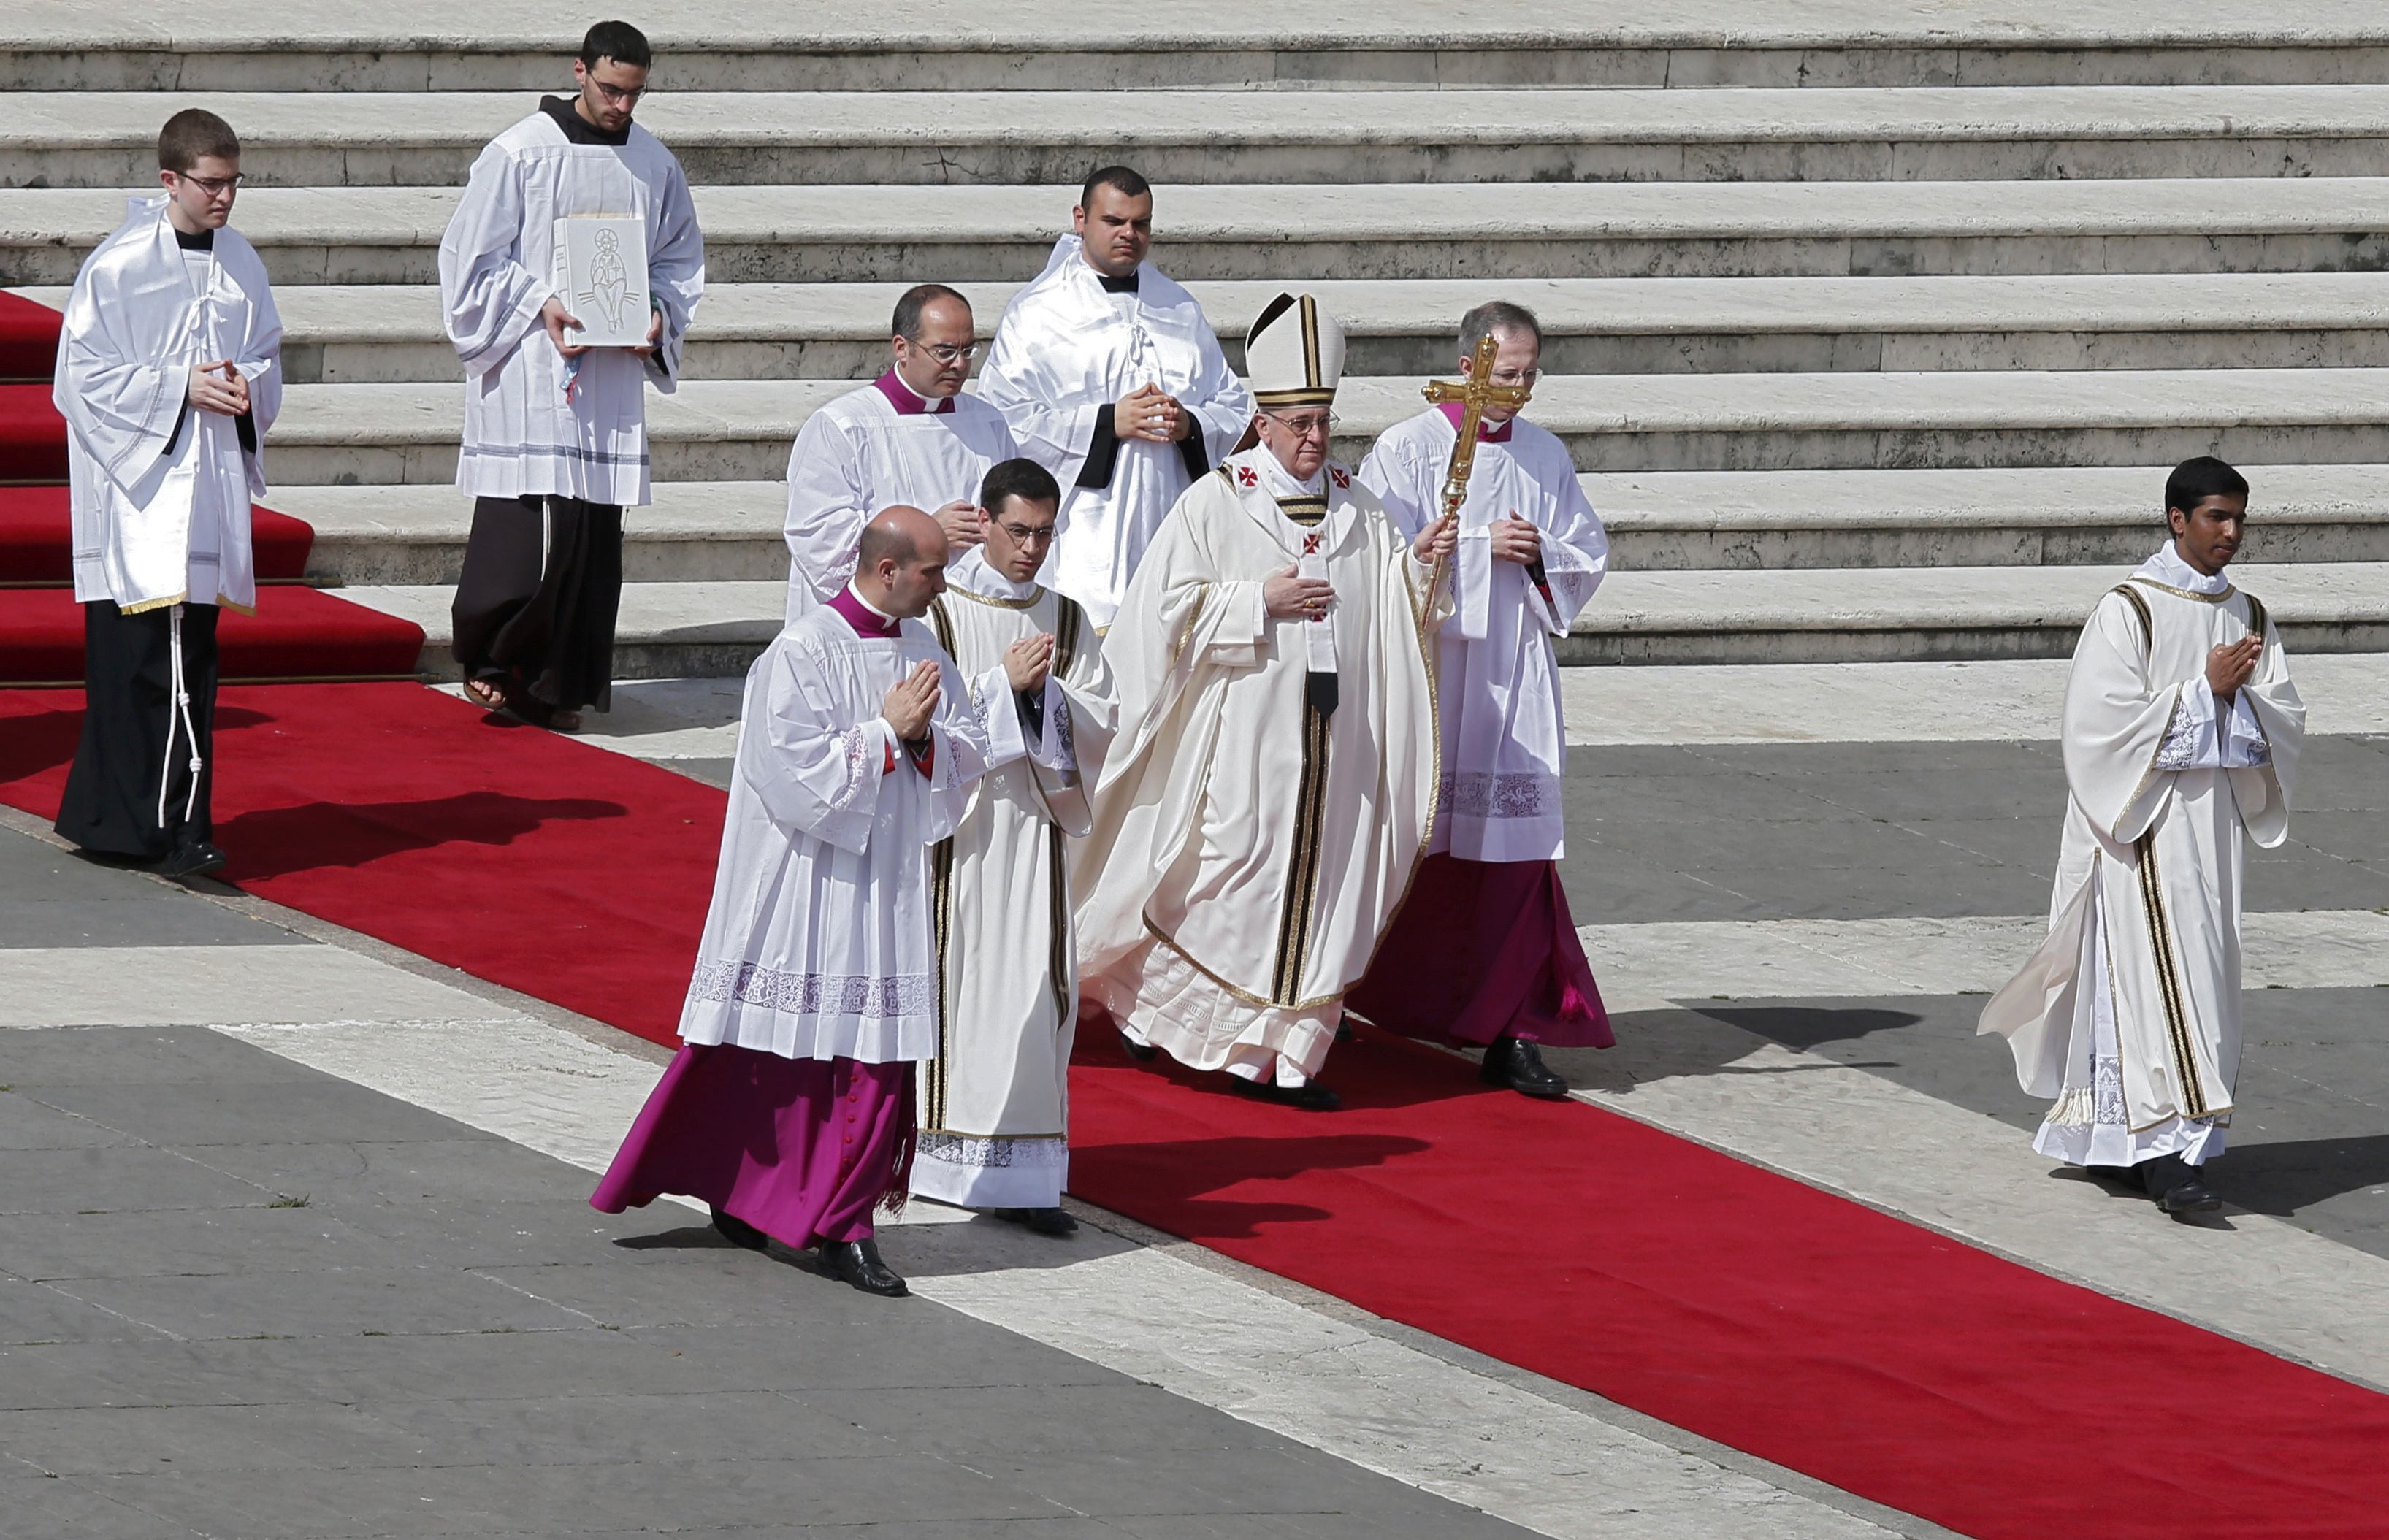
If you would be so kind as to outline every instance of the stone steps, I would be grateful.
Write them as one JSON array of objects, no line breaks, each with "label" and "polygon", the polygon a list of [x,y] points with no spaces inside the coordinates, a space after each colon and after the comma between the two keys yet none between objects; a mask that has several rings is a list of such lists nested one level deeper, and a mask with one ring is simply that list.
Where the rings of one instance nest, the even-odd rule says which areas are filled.
[{"label": "stone steps", "polygon": [[[2330,272],[2389,268],[2389,178],[2266,178],[2059,182],[1573,184],[1522,188],[1492,184],[1167,186],[1158,193],[1156,260],[1182,280],[1472,279],[1487,283],[1552,277]],[[697,187],[695,195],[715,283],[1027,280],[1041,270],[1079,190],[1072,187]],[[262,188],[241,198],[239,226],[260,248],[277,285],[436,283],[438,244],[457,194],[450,188]],[[61,284],[123,215],[124,194],[97,189],[0,190],[0,284]]]},{"label": "stone steps", "polygon": [[[1512,90],[1313,94],[1192,91],[1146,95],[1130,110],[1117,95],[1081,91],[948,93],[661,92],[639,120],[671,146],[694,185],[1067,185],[1102,161],[1127,160],[1158,183],[1313,183],[1328,166],[1347,183],[1502,182],[1912,181],[2370,175],[2389,149],[2389,85],[2332,86],[1939,88],[1873,90]],[[183,106],[216,110],[240,131],[250,186],[460,185],[484,143],[534,106],[526,92],[16,93],[0,136],[0,188],[138,185],[154,170],[157,124]]]},{"label": "stone steps", "polygon": [[[1324,18],[1257,0],[1221,0],[1195,10],[1126,12],[996,0],[958,12],[939,0],[885,0],[859,18],[809,8],[799,16],[722,0],[701,0],[651,19],[661,90],[1121,90],[1506,86],[1791,87],[2370,82],[2389,79],[2389,26],[2375,7],[2312,0],[2268,6],[2260,17],[2217,3],[2154,7],[2137,0],[2076,0],[2062,5],[1965,0],[1904,7],[1843,3],[1757,7],[1714,0],[1635,0],[1455,7],[1431,0],[1386,0]],[[321,0],[263,19],[177,2],[107,8],[12,0],[0,52],[0,87],[12,91],[282,90],[357,92],[555,89],[585,13],[553,4],[421,4],[400,13],[364,0]]]},{"label": "stone steps", "polygon": [[[2363,367],[2389,366],[2389,273],[1983,277],[1508,280],[1497,292],[1537,310],[1545,328],[1544,367],[1550,375],[1884,371]],[[709,287],[682,367],[686,379],[857,378],[886,366],[890,311],[905,285],[723,285]],[[327,285],[281,288],[286,377],[294,384],[454,381],[458,366],[441,330],[435,287]],[[1489,291],[1473,280],[1355,281],[1307,284],[1343,321],[1349,344],[1347,367],[1359,374],[1427,374],[1451,366],[1457,318]],[[1241,334],[1281,284],[1201,281],[1192,286],[1236,367],[1243,367]],[[990,336],[1016,285],[965,284],[983,336]],[[52,285],[16,291],[40,303],[62,304],[67,289]]]},{"label": "stone steps", "polygon": [[[1619,572],[2074,565],[2135,562],[2158,544],[2164,466],[2042,469],[1691,472],[1580,476],[1611,536],[1614,566]],[[268,503],[313,526],[310,576],[351,585],[426,585],[455,582],[470,522],[469,500],[444,485],[276,487]],[[786,577],[783,482],[659,482],[653,504],[627,515],[624,568],[631,582],[773,581]],[[2374,465],[2253,466],[2255,515],[2242,563],[2389,561],[2389,484]]]},{"label": "stone steps", "polygon": [[[2108,566],[1941,568],[1927,571],[1617,572],[1560,650],[1570,664],[1732,665],[2062,657],[2070,655],[2085,617],[2102,594],[2131,571],[2127,564]],[[625,584],[614,665],[617,678],[719,677],[740,672],[782,627],[785,583],[684,581]],[[2306,654],[2389,650],[2389,565],[2349,563],[2249,568],[2240,579],[2265,602],[2288,647]],[[457,676],[449,655],[451,589],[443,586],[362,586],[341,590],[344,598],[415,621],[427,631],[420,668],[439,678]]]},{"label": "stone steps", "polygon": [[[2389,411],[2389,370],[2238,370],[2234,371],[1556,376],[1538,386],[1536,420],[1568,441],[1579,467],[1610,472],[2152,465],[2208,452],[2250,464],[2357,463],[2377,451]],[[278,485],[436,483],[453,478],[464,403],[454,385],[291,386],[267,456]],[[652,473],[657,480],[766,480],[783,473],[794,435],[805,417],[850,383],[798,381],[691,381],[672,396],[649,398]],[[1420,380],[1347,376],[1338,400],[1337,454],[1357,461],[1378,432],[1418,409]]]}]

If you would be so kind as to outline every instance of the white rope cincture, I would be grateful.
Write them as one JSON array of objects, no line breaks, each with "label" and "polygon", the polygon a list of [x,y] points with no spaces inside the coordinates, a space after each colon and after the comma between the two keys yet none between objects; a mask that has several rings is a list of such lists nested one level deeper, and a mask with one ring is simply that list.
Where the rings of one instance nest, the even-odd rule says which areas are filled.
[{"label": "white rope cincture", "polygon": [[166,826],[167,784],[172,765],[177,718],[190,740],[191,756],[187,763],[192,779],[183,819],[186,824],[195,812],[199,778],[203,766],[197,732],[190,714],[190,696],[185,672],[182,634],[184,605],[178,603],[170,609],[170,691],[169,734],[161,765],[158,821],[161,832]]}]

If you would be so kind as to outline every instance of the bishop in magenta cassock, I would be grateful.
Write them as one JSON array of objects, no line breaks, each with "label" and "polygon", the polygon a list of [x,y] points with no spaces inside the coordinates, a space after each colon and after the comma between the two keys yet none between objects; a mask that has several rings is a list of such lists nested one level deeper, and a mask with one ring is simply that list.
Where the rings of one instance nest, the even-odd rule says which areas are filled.
[{"label": "bishop in magenta cassock", "polygon": [[[1505,406],[1486,410],[1452,566],[1455,609],[1439,632],[1437,690],[1442,759],[1437,821],[1429,856],[1374,965],[1348,999],[1352,1014],[1403,1035],[1484,1049],[1483,1078],[1537,1097],[1565,1096],[1565,1083],[1543,1063],[1537,1045],[1608,1047],[1615,1040],[1557,873],[1565,836],[1562,801],[1565,743],[1555,648],[1603,578],[1609,551],[1604,530],[1580,487],[1565,443]],[[1414,533],[1437,514],[1462,409],[1437,405],[1384,433],[1359,472],[1401,528]],[[1480,338],[1494,336],[1493,385],[1530,388],[1539,374],[1539,325],[1525,308],[1496,301],[1470,312],[1461,325],[1461,370],[1469,371]]]},{"label": "bishop in magenta cassock", "polygon": [[875,1249],[873,1212],[906,1193],[914,1131],[914,1065],[937,1051],[939,998],[927,850],[958,828],[986,754],[963,681],[920,617],[944,586],[945,534],[925,512],[899,506],[865,528],[854,582],[777,636],[749,671],[715,890],[679,1028],[683,1043],[591,1202],[610,1214],[671,1192],[706,1200],[725,1237],[760,1251],[773,1238],[793,1248],[819,1247],[824,1270],[874,1294],[907,1292]]},{"label": "bishop in magenta cassock", "polygon": [[1182,497],[1138,571],[1105,650],[1118,687],[1119,717],[1078,860],[1081,986],[1112,1015],[1133,1056],[1163,1050],[1194,1068],[1226,1071],[1246,1090],[1315,1111],[1339,1102],[1315,1077],[1332,1045],[1345,991],[1361,977],[1420,860],[1433,822],[1436,745],[1428,653],[1433,563],[1451,540],[1448,519],[1404,538],[1369,490],[1327,454],[1344,338],[1311,298],[1283,295],[1265,309],[1246,343],[1259,447],[1235,454]]},{"label": "bishop in magenta cassock", "polygon": [[785,531],[791,560],[786,617],[794,620],[838,592],[853,571],[862,529],[879,510],[899,504],[928,509],[946,530],[952,553],[958,557],[982,540],[985,511],[977,506],[978,488],[990,467],[1018,453],[1003,413],[964,390],[977,348],[974,318],[965,298],[943,285],[921,285],[901,296],[892,315],[892,366],[874,382],[826,403],[805,421],[795,440],[787,469],[788,500]]}]

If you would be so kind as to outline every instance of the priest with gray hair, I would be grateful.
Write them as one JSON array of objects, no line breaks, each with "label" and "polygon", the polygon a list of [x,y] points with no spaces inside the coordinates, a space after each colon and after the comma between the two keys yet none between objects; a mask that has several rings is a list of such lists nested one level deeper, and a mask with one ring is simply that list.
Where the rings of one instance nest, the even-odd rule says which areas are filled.
[{"label": "priest with gray hair", "polygon": [[1361,976],[1410,882],[1433,823],[1436,747],[1431,660],[1436,564],[1452,548],[1452,522],[1437,518],[1406,539],[1373,495],[1328,453],[1345,338],[1312,297],[1284,294],[1263,310],[1246,342],[1257,446],[1234,454],[1181,497],[1136,573],[1105,647],[1118,688],[1118,720],[1078,860],[1081,988],[1111,1014],[1132,1058],[1164,1051],[1194,1069],[1224,1071],[1248,1093],[1322,1112],[1339,1101],[1316,1077],[1334,1040],[1345,991]]}]

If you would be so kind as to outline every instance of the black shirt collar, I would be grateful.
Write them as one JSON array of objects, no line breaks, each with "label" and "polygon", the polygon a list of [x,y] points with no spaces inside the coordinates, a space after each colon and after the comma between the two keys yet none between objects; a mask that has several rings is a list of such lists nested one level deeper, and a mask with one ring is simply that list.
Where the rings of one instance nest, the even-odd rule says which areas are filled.
[{"label": "black shirt collar", "polygon": [[620,146],[627,144],[630,129],[628,122],[620,132],[608,132],[590,122],[577,112],[574,97],[548,96],[541,99],[540,108],[557,123],[569,143]]},{"label": "black shirt collar", "polygon": [[172,231],[178,247],[186,250],[211,250],[215,231],[211,228],[190,234],[172,225],[170,221],[170,227]]},{"label": "black shirt collar", "polygon": [[1128,275],[1116,277],[1097,271],[1096,275],[1101,286],[1108,293],[1138,293],[1141,269],[1131,272]]}]

